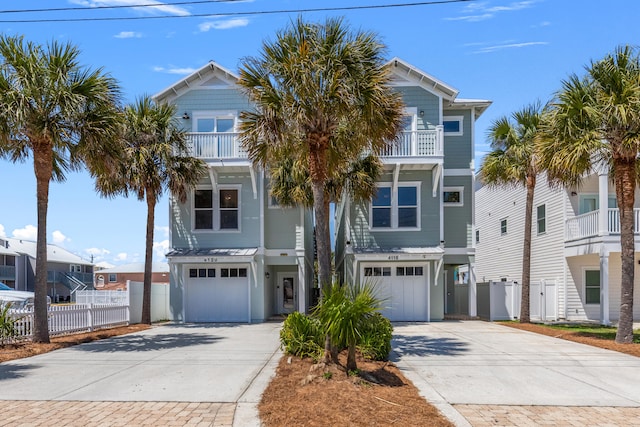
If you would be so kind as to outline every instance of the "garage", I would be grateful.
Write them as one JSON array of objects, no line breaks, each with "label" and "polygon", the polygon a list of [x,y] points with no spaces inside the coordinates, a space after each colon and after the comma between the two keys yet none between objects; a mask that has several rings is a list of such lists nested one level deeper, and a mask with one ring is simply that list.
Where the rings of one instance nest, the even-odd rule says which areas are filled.
[{"label": "garage", "polygon": [[250,310],[249,301],[249,265],[214,265],[210,266],[186,266],[184,270],[185,276],[185,321],[198,323],[215,322],[250,322],[249,314]]},{"label": "garage", "polygon": [[363,264],[361,273],[365,282],[369,281],[375,283],[380,297],[385,299],[384,308],[381,313],[392,321],[429,321],[428,268],[427,264],[399,263],[381,263],[377,264]]}]

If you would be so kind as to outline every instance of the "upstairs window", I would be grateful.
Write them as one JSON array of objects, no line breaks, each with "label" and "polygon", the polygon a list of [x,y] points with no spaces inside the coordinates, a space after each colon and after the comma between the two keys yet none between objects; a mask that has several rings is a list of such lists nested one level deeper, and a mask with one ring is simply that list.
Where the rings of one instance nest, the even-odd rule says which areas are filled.
[{"label": "upstairs window", "polygon": [[213,190],[209,189],[198,189],[194,191],[193,217],[194,219],[194,230],[229,231],[240,230],[240,186],[233,187],[219,187],[218,192],[214,194]]},{"label": "upstairs window", "polygon": [[370,227],[373,229],[386,229],[419,228],[419,184],[407,183],[400,183],[395,194],[390,185],[382,185],[378,187],[377,192],[371,203],[370,216]]},{"label": "upstairs window", "polygon": [[450,136],[463,136],[463,116],[444,116],[443,119],[443,126],[444,134]]},{"label": "upstairs window", "polygon": [[464,205],[463,197],[464,191],[464,187],[445,187],[443,190],[443,202],[444,206],[450,206],[459,207]]},{"label": "upstairs window", "polygon": [[536,210],[537,214],[537,232],[538,234],[542,234],[546,232],[546,205],[542,205],[538,206]]},{"label": "upstairs window", "polygon": [[503,235],[507,234],[507,219],[505,218],[503,219],[501,219],[500,224],[501,234]]}]

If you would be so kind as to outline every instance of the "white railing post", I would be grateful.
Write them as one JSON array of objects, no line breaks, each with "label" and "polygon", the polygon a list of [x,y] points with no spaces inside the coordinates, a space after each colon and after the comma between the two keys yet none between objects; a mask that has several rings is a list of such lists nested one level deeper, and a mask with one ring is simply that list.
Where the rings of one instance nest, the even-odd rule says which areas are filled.
[{"label": "white railing post", "polygon": [[443,125],[437,125],[436,128],[436,140],[434,149],[435,149],[434,155],[443,155],[444,137],[444,129]]}]

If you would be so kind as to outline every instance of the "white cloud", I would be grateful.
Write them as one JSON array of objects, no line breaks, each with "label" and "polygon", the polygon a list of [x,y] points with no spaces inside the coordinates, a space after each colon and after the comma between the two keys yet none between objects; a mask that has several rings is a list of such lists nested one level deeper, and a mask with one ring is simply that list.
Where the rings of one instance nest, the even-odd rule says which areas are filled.
[{"label": "white cloud", "polygon": [[246,26],[249,24],[249,20],[245,18],[234,18],[232,19],[204,22],[198,25],[199,30],[202,32],[207,32],[212,29],[217,30],[223,30]]},{"label": "white cloud", "polygon": [[71,3],[89,7],[120,6],[133,6],[146,5],[142,7],[133,7],[131,8],[148,14],[162,14],[160,13],[182,16],[187,16],[191,14],[187,9],[173,5],[154,0],[70,0]]},{"label": "white cloud", "polygon": [[178,67],[167,68],[156,66],[157,67],[153,67],[153,71],[171,74],[186,75],[191,74],[197,70],[194,68],[176,68]]},{"label": "white cloud", "polygon": [[161,259],[164,259],[167,252],[168,252],[169,248],[169,240],[167,239],[162,241],[153,243],[153,249],[154,251],[156,256]]},{"label": "white cloud", "polygon": [[162,233],[163,238],[164,237],[168,237],[169,235],[169,227],[167,226],[155,226],[155,230],[158,232]]},{"label": "white cloud", "polygon": [[489,2],[484,2],[472,3],[468,5],[462,10],[463,16],[445,18],[446,20],[455,21],[477,22],[493,18],[498,13],[516,11],[532,7],[538,1],[532,0],[528,0],[524,1],[513,2],[507,5],[501,6],[489,6]]},{"label": "white cloud", "polygon": [[52,232],[52,237],[53,243],[57,245],[61,245],[71,240],[60,231],[56,230]]},{"label": "white cloud", "polygon": [[0,238],[6,237],[6,234],[4,226],[1,223],[0,225]]},{"label": "white cloud", "polygon": [[104,256],[110,254],[110,251],[106,249],[94,248],[96,247],[92,248],[85,249],[85,252],[90,255],[97,256]]},{"label": "white cloud", "polygon": [[98,267],[105,269],[114,267],[114,265],[109,263],[105,261],[101,261],[103,262],[96,263],[95,266]]},{"label": "white cloud", "polygon": [[125,252],[120,252],[122,253],[118,253],[114,258],[115,261],[123,261],[127,260],[128,254]]},{"label": "white cloud", "polygon": [[121,31],[121,32],[113,36],[116,38],[126,39],[129,38],[140,38],[142,37],[142,33],[130,31]]},{"label": "white cloud", "polygon": [[13,230],[12,235],[14,238],[31,241],[37,241],[37,227],[31,225],[27,225],[21,229],[17,229]]},{"label": "white cloud", "polygon": [[473,52],[476,53],[489,53],[494,52],[500,50],[509,49],[520,48],[538,45],[548,45],[548,42],[525,42],[523,43],[517,43],[503,44],[491,46],[483,47]]}]

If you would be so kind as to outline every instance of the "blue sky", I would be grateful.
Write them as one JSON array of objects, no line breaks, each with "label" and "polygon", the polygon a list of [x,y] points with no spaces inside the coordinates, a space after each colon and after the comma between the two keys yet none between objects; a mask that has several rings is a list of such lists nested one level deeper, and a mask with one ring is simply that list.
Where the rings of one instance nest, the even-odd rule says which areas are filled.
[{"label": "blue sky", "polygon": [[[352,27],[375,31],[388,48],[388,57],[397,56],[461,91],[459,97],[493,100],[493,104],[476,123],[476,168],[487,149],[485,132],[492,121],[538,99],[545,103],[570,73],[582,73],[586,64],[602,57],[620,44],[639,44],[640,28],[637,23],[640,7],[638,0],[535,0],[523,1],[478,0],[419,6],[310,12],[303,12],[305,19],[319,21],[328,16],[344,16]],[[55,40],[75,43],[82,51],[81,62],[92,68],[101,67],[119,81],[127,103],[144,94],[155,94],[211,60],[235,71],[244,57],[258,54],[263,39],[274,37],[276,31],[286,26],[298,13],[261,13],[268,11],[394,4],[420,1],[368,0],[330,0],[320,1],[260,0],[177,3],[145,0],[24,0],[20,2],[4,2],[0,9],[0,24],[4,35],[24,35],[26,39],[41,43]],[[57,244],[85,258],[114,265],[143,260],[146,213],[145,203],[129,198],[102,199],[94,193],[92,180],[84,173],[69,173],[66,183],[52,183],[49,203],[48,242]],[[36,212],[35,182],[32,163],[13,164],[0,158],[0,177],[2,200],[0,212],[0,235],[35,240]],[[155,261],[161,261],[168,246],[168,203],[165,195],[156,208]],[[128,18],[108,21],[49,22],[44,19]],[[21,12],[9,11],[49,8],[84,8],[80,10]],[[130,6],[151,3],[158,7],[101,9],[100,6]],[[136,19],[169,15],[173,18]],[[15,22],[19,20],[37,20],[41,22]]]}]

